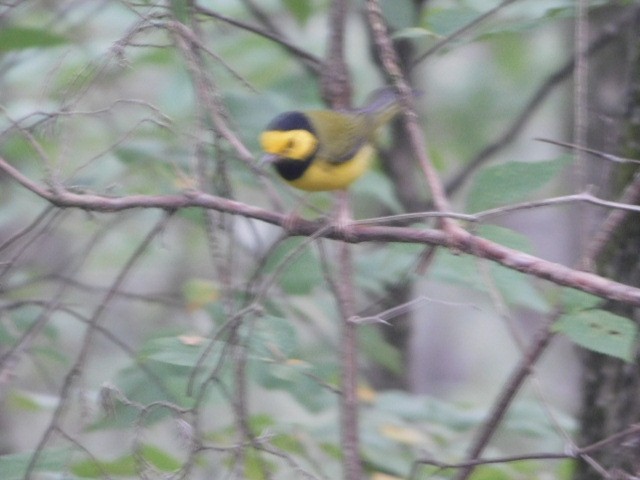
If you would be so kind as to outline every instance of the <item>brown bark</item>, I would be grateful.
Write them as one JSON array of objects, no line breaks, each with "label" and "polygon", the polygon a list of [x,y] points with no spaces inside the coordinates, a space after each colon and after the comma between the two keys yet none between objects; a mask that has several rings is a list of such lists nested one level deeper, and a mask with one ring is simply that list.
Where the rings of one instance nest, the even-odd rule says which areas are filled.
[{"label": "brown bark", "polygon": [[[584,352],[583,357],[584,367],[579,441],[579,445],[588,445],[615,434],[640,421],[640,350],[636,350],[634,362],[629,363],[593,352]],[[601,137],[591,132],[590,143],[609,151],[607,143],[613,138],[618,147],[616,153],[627,157],[638,158],[638,144],[640,136],[640,61],[638,31],[639,23],[637,18],[628,31],[620,33],[621,42],[615,55],[607,56],[611,59],[598,65],[590,79],[592,89],[597,92],[599,87],[604,88],[604,78],[612,76],[607,72],[602,78],[597,75],[598,71],[617,72],[619,84],[625,93],[622,99],[624,115],[618,117],[620,121],[613,124],[613,129],[605,129]],[[598,273],[633,286],[640,286],[640,221],[632,216],[625,215],[613,222],[604,221],[598,228],[599,233],[610,236],[596,259]],[[640,443],[637,438],[624,438],[617,442],[611,442],[578,463],[575,478],[582,480],[600,479],[607,474],[611,478],[633,478],[640,474]],[[638,168],[629,166],[617,167],[612,171],[611,190],[621,196],[635,182],[639,182]],[[607,302],[607,308],[614,313],[639,321],[640,313],[636,308],[616,302]],[[624,198],[628,203],[640,204],[639,198]],[[606,224],[615,227],[610,231],[606,231]],[[629,63],[625,65],[624,59],[628,59]]]}]

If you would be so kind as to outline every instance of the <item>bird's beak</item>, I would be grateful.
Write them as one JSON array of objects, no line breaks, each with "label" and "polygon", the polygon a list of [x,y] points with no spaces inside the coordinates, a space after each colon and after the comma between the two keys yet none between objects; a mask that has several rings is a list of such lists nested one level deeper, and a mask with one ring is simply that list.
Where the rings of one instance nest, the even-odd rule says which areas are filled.
[{"label": "bird's beak", "polygon": [[280,158],[278,155],[272,154],[266,154],[261,157],[261,158],[259,162],[260,165],[271,164],[275,162]]}]

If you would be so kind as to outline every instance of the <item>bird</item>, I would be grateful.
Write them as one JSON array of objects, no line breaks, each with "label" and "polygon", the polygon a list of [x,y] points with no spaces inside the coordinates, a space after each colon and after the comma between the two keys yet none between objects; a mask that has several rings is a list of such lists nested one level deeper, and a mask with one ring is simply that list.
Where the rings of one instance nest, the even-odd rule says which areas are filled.
[{"label": "bird", "polygon": [[277,116],[269,123],[260,136],[260,143],[265,153],[260,163],[272,165],[279,176],[288,184],[298,189],[311,192],[345,190],[368,170],[372,162],[377,131],[396,116],[401,110],[399,98],[392,88],[384,88],[372,93],[371,100],[363,108],[352,110],[329,110],[288,111]]}]

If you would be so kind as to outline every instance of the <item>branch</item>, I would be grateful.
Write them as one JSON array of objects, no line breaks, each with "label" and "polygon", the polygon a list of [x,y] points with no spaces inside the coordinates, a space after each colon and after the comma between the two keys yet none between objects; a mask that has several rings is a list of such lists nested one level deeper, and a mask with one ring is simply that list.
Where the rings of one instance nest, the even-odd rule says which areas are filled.
[{"label": "branch", "polygon": [[[468,162],[461,171],[446,184],[446,192],[450,194],[458,190],[468,177],[485,162],[495,154],[513,141],[522,130],[531,118],[534,112],[557,85],[569,78],[575,68],[575,58],[573,57],[548,77],[530,98],[519,114],[503,134],[492,143],[487,146]],[[634,15],[627,15],[620,23],[605,29],[601,34],[590,43],[584,55],[593,55],[618,37],[619,28],[634,18]]]},{"label": "branch", "polygon": [[621,442],[629,437],[636,437],[640,431],[640,425],[636,424],[628,428],[611,436],[592,444],[576,449],[569,449],[565,453],[547,452],[490,458],[475,459],[458,463],[446,463],[428,459],[423,459],[419,460],[415,463],[409,478],[416,478],[417,471],[417,467],[421,465],[427,465],[436,467],[440,470],[464,468],[495,464],[501,464],[531,460],[556,460],[575,459],[584,457],[608,445]]},{"label": "branch", "polygon": [[320,73],[322,62],[319,58],[297,46],[281,36],[256,26],[229,17],[200,5],[196,5],[196,11],[201,14],[223,21],[229,24],[261,36],[270,40],[281,46],[303,62],[304,66],[316,74]]},{"label": "branch", "polygon": [[504,0],[503,2],[479,16],[439,41],[425,52],[420,55],[412,62],[412,66],[415,67],[421,62],[466,32],[472,29],[497,12],[517,0]]},{"label": "branch", "polygon": [[[431,196],[436,210],[441,212],[450,210],[444,187],[429,157],[425,138],[421,127],[418,122],[418,117],[412,105],[413,90],[400,66],[400,62],[387,28],[378,0],[367,0],[366,5],[367,16],[383,67],[392,80],[401,98],[404,114],[405,126],[412,149],[422,171],[431,192]],[[442,229],[455,238],[461,232],[459,226],[449,218],[442,218],[441,223]]]},{"label": "branch", "polygon": [[[546,324],[527,350],[503,387],[487,418],[476,435],[467,455],[468,459],[472,461],[479,458],[503,419],[516,395],[532,371],[533,367],[545,351],[554,334]],[[455,479],[459,480],[467,480],[473,471],[473,465],[468,465],[460,470]],[[557,312],[553,321],[558,317]]]},{"label": "branch", "polygon": [[[464,231],[453,237],[440,230],[416,228],[352,224],[347,232],[335,226],[327,226],[321,222],[298,219],[290,231],[290,235],[307,236],[314,235],[322,228],[321,237],[353,243],[372,242],[393,242],[422,244],[440,246],[490,260],[511,269],[565,286],[584,291],[609,300],[640,306],[640,289],[613,281],[591,273],[578,270],[509,248]],[[169,195],[133,195],[121,197],[110,197],[93,194],[76,193],[60,188],[56,192],[46,188],[29,179],[0,157],[0,170],[31,191],[52,204],[61,208],[74,208],[99,212],[115,212],[138,208],[152,208],[170,211],[194,207],[211,209],[262,221],[283,227],[287,225],[287,215],[267,210],[256,206],[195,191]],[[608,204],[609,202],[599,200],[598,204]]]},{"label": "branch", "polygon": [[348,2],[344,0],[334,0],[331,6],[329,17],[329,22],[330,36],[328,40],[327,51],[327,55],[321,74],[321,92],[323,100],[334,109],[348,109],[351,104],[351,86],[348,69],[344,56],[344,35],[348,10]]},{"label": "branch", "polygon": [[[351,321],[355,314],[355,295],[353,277],[353,261],[350,243],[343,242],[338,245],[338,281],[331,284],[335,287],[333,291],[342,320],[340,347],[341,381],[340,410],[340,444],[342,452],[343,477],[347,480],[360,480],[363,476],[360,449],[358,385],[358,359],[357,324]],[[332,109],[348,109],[351,104],[351,88],[350,75],[344,55],[345,47],[345,34],[349,5],[348,0],[332,0],[329,17],[329,34],[325,66],[320,78],[322,98]],[[337,225],[348,223],[352,216],[348,191],[340,191],[336,193],[338,213]]]},{"label": "branch", "polygon": [[92,344],[92,340],[99,329],[102,317],[130,272],[155,238],[161,233],[170,219],[170,215],[166,215],[159,220],[140,243],[119,272],[114,281],[111,288],[106,294],[102,301],[94,311],[88,322],[87,328],[84,334],[81,349],[64,379],[63,384],[58,396],[59,400],[58,404],[45,431],[41,437],[35,450],[26,468],[25,478],[31,478],[34,468],[44,452],[46,445],[54,434],[59,429],[66,411],[70,406],[69,398],[87,360]]}]

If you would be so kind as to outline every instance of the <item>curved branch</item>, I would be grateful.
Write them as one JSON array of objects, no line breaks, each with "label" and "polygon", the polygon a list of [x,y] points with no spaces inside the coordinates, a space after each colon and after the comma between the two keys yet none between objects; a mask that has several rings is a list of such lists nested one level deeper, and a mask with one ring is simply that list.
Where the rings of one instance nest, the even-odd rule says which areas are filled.
[{"label": "curved branch", "polygon": [[[519,114],[501,136],[483,149],[473,158],[451,179],[445,184],[445,190],[449,195],[458,190],[470,175],[494,155],[512,142],[524,128],[532,117],[534,112],[554,89],[558,85],[570,77],[574,69],[576,60],[572,57],[556,71],[549,76],[532,95]],[[593,40],[586,50],[585,55],[593,55],[618,37],[619,28],[635,16],[630,15],[614,26],[604,30],[602,34]]]},{"label": "curved branch", "polygon": [[[423,244],[441,246],[495,262],[508,268],[562,285],[584,291],[600,297],[633,305],[640,306],[640,289],[616,282],[591,273],[570,268],[496,243],[459,229],[453,234],[440,230],[405,227],[367,225],[355,223],[346,231],[335,226],[328,227],[321,222],[299,219],[289,231],[291,235],[304,236],[317,235],[319,229],[323,230],[320,236],[352,243],[375,242],[390,242]],[[74,208],[99,212],[115,212],[138,208],[152,208],[170,211],[194,207],[205,208],[250,218],[286,228],[289,224],[287,215],[271,211],[252,205],[196,191],[167,195],[133,195],[121,197],[110,197],[93,194],[81,194],[62,189],[48,189],[29,179],[0,157],[0,170],[31,191],[52,204],[61,208]],[[584,195],[575,197],[576,201],[592,201]]]},{"label": "curved branch", "polygon": [[303,62],[304,66],[309,69],[312,73],[317,74],[321,72],[322,62],[319,58],[304,50],[280,36],[259,27],[229,17],[200,5],[196,5],[196,11],[201,14],[223,21],[229,24],[261,36],[270,40],[281,46]]},{"label": "curved branch", "polygon": [[503,2],[477,17],[471,21],[439,41],[425,52],[421,54],[412,62],[412,66],[414,67],[427,58],[466,32],[471,30],[488,18],[517,0],[503,0]]}]

